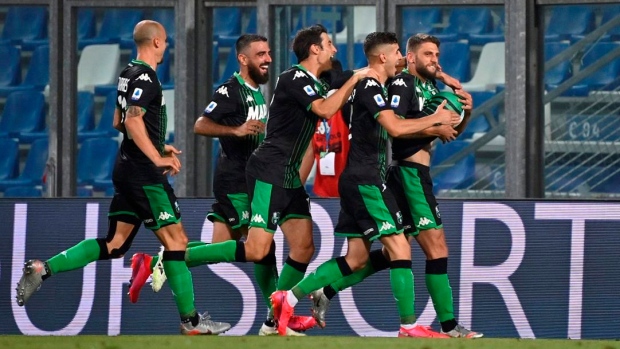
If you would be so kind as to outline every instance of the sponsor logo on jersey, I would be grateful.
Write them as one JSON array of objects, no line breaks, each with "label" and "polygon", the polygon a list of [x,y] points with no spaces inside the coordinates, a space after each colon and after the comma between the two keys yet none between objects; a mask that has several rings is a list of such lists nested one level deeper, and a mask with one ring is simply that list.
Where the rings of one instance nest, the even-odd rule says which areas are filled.
[{"label": "sponsor logo on jersey", "polygon": [[167,212],[161,212],[158,219],[161,220],[167,220],[173,217],[172,215]]},{"label": "sponsor logo on jersey", "polygon": [[264,105],[252,106],[250,107],[248,111],[247,118],[246,120],[263,120],[267,118],[268,111],[267,106],[263,104]]},{"label": "sponsor logo on jersey", "polygon": [[306,75],[303,71],[297,70],[299,71],[296,71],[294,76],[293,79],[294,81],[297,78],[305,78],[306,76]]},{"label": "sponsor logo on jersey", "polygon": [[376,103],[379,107],[382,107],[386,105],[385,101],[382,95],[378,94],[377,94],[373,96],[373,97]]},{"label": "sponsor logo on jersey", "polygon": [[266,223],[262,216],[258,214],[254,214],[250,222],[259,223],[265,224]]},{"label": "sponsor logo on jersey", "polygon": [[123,92],[127,92],[128,88],[128,84],[130,79],[126,78],[119,77],[118,80],[117,90]]},{"label": "sponsor logo on jersey", "polygon": [[407,86],[403,79],[401,78],[399,78],[395,80],[392,84],[393,85],[398,86],[402,86],[407,87]]},{"label": "sponsor logo on jersey", "polygon": [[218,93],[219,93],[226,96],[227,97],[229,97],[228,90],[227,92],[227,87],[223,86],[222,86],[215,92]]},{"label": "sponsor logo on jersey", "polygon": [[432,222],[431,220],[425,217],[421,217],[419,221],[418,226],[425,226],[431,224]]},{"label": "sponsor logo on jersey", "polygon": [[304,91],[305,91],[307,95],[312,96],[316,95],[316,93],[312,87],[310,85],[306,85],[305,87],[304,85]]},{"label": "sponsor logo on jersey", "polygon": [[374,86],[379,86],[379,85],[376,80],[372,79],[368,79],[366,84],[364,88],[366,89],[366,88]]},{"label": "sponsor logo on jersey", "polygon": [[139,88],[135,88],[132,94],[131,100],[139,100],[143,92],[143,90]]},{"label": "sponsor logo on jersey", "polygon": [[211,101],[208,106],[205,108],[204,112],[206,113],[210,113],[216,108],[217,104],[215,101]]},{"label": "sponsor logo on jersey", "polygon": [[152,81],[147,73],[145,73],[141,74],[137,79],[136,77],[136,81],[138,80],[151,82],[152,84]]},{"label": "sponsor logo on jersey", "polygon": [[383,231],[387,231],[387,230],[395,228],[396,227],[389,222],[385,221],[384,221],[379,231],[381,232]]},{"label": "sponsor logo on jersey", "polygon": [[399,106],[400,100],[400,96],[398,95],[393,95],[390,104],[392,108],[397,108]]}]

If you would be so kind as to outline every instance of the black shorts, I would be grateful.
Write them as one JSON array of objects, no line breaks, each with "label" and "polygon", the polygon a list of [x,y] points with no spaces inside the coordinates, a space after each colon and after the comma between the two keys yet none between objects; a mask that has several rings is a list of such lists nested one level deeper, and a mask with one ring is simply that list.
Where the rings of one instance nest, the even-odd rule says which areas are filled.
[{"label": "black shorts", "polygon": [[212,210],[207,214],[207,218],[212,222],[219,221],[228,225],[234,230],[249,224],[250,216],[250,206],[248,194],[244,192],[243,193],[220,194],[215,196],[216,201],[212,204]]},{"label": "black shorts", "polygon": [[442,221],[437,202],[433,192],[433,183],[430,174],[430,167],[415,163],[401,160],[392,164],[389,168],[387,174],[387,186],[392,192],[403,215],[403,224],[405,228],[405,233],[415,235],[419,234],[420,231],[432,229],[442,229]]},{"label": "black shorts", "polygon": [[402,215],[392,194],[383,183],[378,182],[374,184],[358,184],[341,180],[339,186],[341,208],[337,224],[334,230],[336,236],[364,238],[373,241],[385,235],[398,234],[403,232],[402,219]]},{"label": "black shorts", "polygon": [[251,204],[251,217],[249,226],[262,228],[269,232],[274,233],[279,225],[292,218],[298,218],[311,219],[310,208],[310,199],[303,187],[293,188],[284,188],[258,180],[248,174],[247,179],[248,192]]},{"label": "black shorts", "polygon": [[144,184],[114,181],[115,194],[112,200],[109,211],[108,216],[113,217],[120,221],[137,225],[143,222],[146,228],[152,230],[156,230],[170,224],[174,224],[179,222],[181,217],[180,209],[175,195],[171,186],[167,181],[155,184]]}]

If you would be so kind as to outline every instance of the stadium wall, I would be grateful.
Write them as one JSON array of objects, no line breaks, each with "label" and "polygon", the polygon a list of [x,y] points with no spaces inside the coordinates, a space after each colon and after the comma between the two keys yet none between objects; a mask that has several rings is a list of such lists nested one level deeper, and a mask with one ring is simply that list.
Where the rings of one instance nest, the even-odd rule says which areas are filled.
[{"label": "stadium wall", "polygon": [[[444,201],[440,202],[450,251],[449,273],[454,294],[455,310],[461,322],[492,337],[555,338],[617,338],[615,323],[620,310],[616,295],[620,285],[618,262],[620,203],[551,201]],[[0,239],[0,334],[55,335],[99,334],[173,334],[178,332],[178,319],[173,299],[167,286],[157,295],[146,285],[138,304],[131,304],[126,295],[130,274],[130,254],[119,260],[96,262],[82,270],[57,275],[47,281],[24,309],[16,305],[14,288],[21,274],[21,267],[26,258],[48,258],[85,238],[104,236],[107,230],[106,216],[109,199],[64,199],[0,200],[0,217],[2,224]],[[214,320],[232,322],[231,335],[256,334],[267,312],[252,276],[252,265],[230,264],[215,264],[192,269],[198,311],[208,310]],[[394,336],[398,328],[398,317],[389,285],[389,273],[381,272],[351,290],[343,291],[332,303],[327,319],[328,328],[310,330],[308,334],[335,335]],[[344,241],[332,235],[339,208],[338,200],[316,200],[312,202],[316,256],[308,270],[312,270],[325,260],[345,253]],[[212,203],[212,199],[180,199],[183,219],[190,240],[210,241],[213,226],[205,218]],[[424,259],[419,248],[413,246],[416,300],[416,312],[421,323],[438,326],[434,311],[424,285]],[[159,245],[150,231],[142,230],[138,235],[130,252],[158,252]],[[276,235],[278,262],[280,266],[286,255],[282,234]],[[296,308],[299,314],[309,314],[310,301],[304,301]]]}]

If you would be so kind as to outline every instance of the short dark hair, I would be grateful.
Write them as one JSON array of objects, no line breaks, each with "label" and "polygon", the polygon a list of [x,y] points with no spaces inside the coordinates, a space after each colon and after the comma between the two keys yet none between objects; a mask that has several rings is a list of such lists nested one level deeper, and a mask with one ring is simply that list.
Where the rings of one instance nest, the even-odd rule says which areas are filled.
[{"label": "short dark hair", "polygon": [[242,34],[236,41],[235,47],[237,56],[240,52],[248,48],[251,43],[256,42],[266,42],[269,40],[264,36],[256,34]]},{"label": "short dark hair", "polygon": [[364,54],[368,57],[373,50],[378,46],[388,44],[398,44],[398,40],[396,34],[392,32],[373,32],[368,34],[365,39],[363,45]]},{"label": "short dark hair", "polygon": [[319,24],[316,24],[309,27],[299,30],[296,34],[293,40],[292,48],[297,58],[298,64],[309,57],[309,50],[312,45],[319,45],[322,49],[322,44],[321,33],[327,33],[327,29],[323,25]]},{"label": "short dark hair", "polygon": [[407,42],[407,52],[412,52],[416,50],[423,43],[424,43],[428,42],[433,43],[439,48],[440,44],[440,42],[438,38],[432,35],[423,33],[419,33],[410,37]]}]

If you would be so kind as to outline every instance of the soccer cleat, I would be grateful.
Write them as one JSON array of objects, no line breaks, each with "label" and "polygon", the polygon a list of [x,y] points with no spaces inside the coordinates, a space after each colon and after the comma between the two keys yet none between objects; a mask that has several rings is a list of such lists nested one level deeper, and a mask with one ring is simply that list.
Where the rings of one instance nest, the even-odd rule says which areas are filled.
[{"label": "soccer cleat", "polygon": [[311,293],[311,297],[313,305],[312,310],[313,317],[315,318],[318,326],[322,328],[326,327],[325,316],[330,304],[330,300],[324,295],[322,287],[321,289],[315,291]]},{"label": "soccer cleat", "polygon": [[39,260],[30,260],[24,263],[23,274],[18,283],[16,290],[17,292],[16,299],[19,306],[24,306],[25,304],[34,292],[39,290],[43,281],[42,276],[46,274],[45,266],[43,262]]},{"label": "soccer cleat", "polygon": [[163,265],[163,246],[158,255],[158,260],[153,268],[151,278],[152,278],[151,283],[152,290],[155,292],[159,292],[167,279]]},{"label": "soccer cleat", "polygon": [[199,323],[195,326],[192,326],[191,322],[187,322],[181,323],[180,328],[181,334],[188,335],[217,335],[225,332],[231,328],[231,326],[229,323],[221,322],[217,322],[210,320],[210,315],[206,312],[200,315]]},{"label": "soccer cleat", "polygon": [[415,325],[413,328],[407,329],[401,326],[398,335],[398,337],[427,338],[451,338],[449,335],[433,331],[430,327],[426,326],[419,325]]},{"label": "soccer cleat", "polygon": [[152,272],[150,266],[152,260],[151,256],[145,253],[137,253],[132,256],[131,262],[132,276],[130,282],[129,292],[128,292],[131,303],[136,303],[138,300],[140,292],[145,283]]},{"label": "soccer cleat", "polygon": [[307,330],[312,328],[317,325],[315,318],[311,316],[299,316],[293,315],[289,320],[288,324],[288,328],[293,330],[297,332],[303,332]]},{"label": "soccer cleat", "polygon": [[[264,323],[263,323],[259,331],[259,336],[272,336],[277,335],[279,334],[277,328],[277,326],[269,326]],[[297,332],[287,327],[286,332],[286,336],[306,336],[305,334]]]},{"label": "soccer cleat", "polygon": [[279,291],[275,291],[270,297],[271,299],[272,309],[274,314],[274,318],[277,322],[278,332],[281,336],[285,336],[288,325],[290,319],[294,313],[294,308],[288,303],[287,298],[287,291],[283,290]]},{"label": "soccer cleat", "polygon": [[442,329],[441,333],[449,336],[455,338],[468,338],[473,339],[480,338],[484,336],[483,333],[472,331],[466,328],[459,324],[457,324],[457,326],[453,329],[449,331],[445,332]]}]

